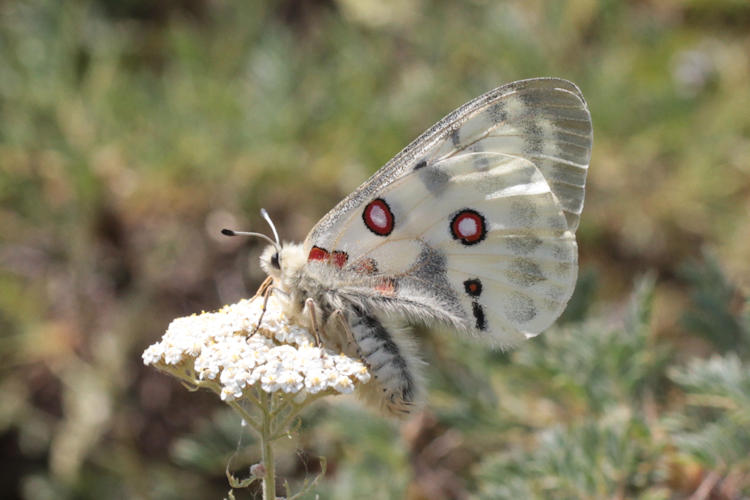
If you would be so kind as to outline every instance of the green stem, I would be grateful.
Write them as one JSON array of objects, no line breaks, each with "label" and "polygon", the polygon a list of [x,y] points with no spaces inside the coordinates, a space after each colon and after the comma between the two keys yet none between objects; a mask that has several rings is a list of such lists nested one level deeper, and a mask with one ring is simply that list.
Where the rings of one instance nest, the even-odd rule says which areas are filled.
[{"label": "green stem", "polygon": [[[265,474],[263,478],[263,496],[264,500],[276,500],[275,475],[275,465],[272,444],[272,417],[270,411],[263,411],[261,434],[262,460],[265,470]],[[262,392],[261,395],[263,402],[267,404],[268,395]]]},{"label": "green stem", "polygon": [[272,437],[273,441],[286,435],[293,419],[306,407],[311,403],[323,397],[335,393],[331,390],[328,390],[309,397],[302,404],[298,404],[291,402],[287,404],[291,407],[290,413],[286,415],[280,425],[276,426],[276,433]]},{"label": "green stem", "polygon": [[258,422],[239,404],[235,401],[230,401],[232,402],[227,402],[228,405],[236,410],[240,414],[247,425],[248,425],[260,435],[262,432],[262,424]]}]

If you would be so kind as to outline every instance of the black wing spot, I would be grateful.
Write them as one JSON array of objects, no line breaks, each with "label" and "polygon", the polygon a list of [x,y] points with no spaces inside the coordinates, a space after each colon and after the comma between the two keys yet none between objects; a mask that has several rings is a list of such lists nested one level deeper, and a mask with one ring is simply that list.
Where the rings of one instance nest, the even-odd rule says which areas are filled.
[{"label": "black wing spot", "polygon": [[472,304],[472,311],[474,316],[476,320],[476,328],[482,331],[486,330],[487,326],[484,311],[481,305],[475,300]]},{"label": "black wing spot", "polygon": [[538,154],[543,152],[544,148],[544,133],[541,127],[536,123],[531,123],[523,130],[527,134],[524,138],[525,143],[524,146],[524,154]]},{"label": "black wing spot", "polygon": [[435,197],[441,197],[450,182],[451,178],[448,174],[434,166],[422,169],[417,174],[427,190]]},{"label": "black wing spot", "polygon": [[451,132],[450,136],[453,146],[458,147],[460,146],[460,133],[458,127]]},{"label": "black wing spot", "polygon": [[479,297],[482,292],[482,282],[478,279],[471,279],[464,281],[464,287],[467,294],[472,297]]},{"label": "black wing spot", "polygon": [[504,106],[502,102],[498,102],[489,107],[488,112],[490,118],[493,123],[498,124],[507,121],[507,113]]},{"label": "black wing spot", "polygon": [[416,164],[413,170],[418,170],[427,166],[427,161],[423,159]]}]

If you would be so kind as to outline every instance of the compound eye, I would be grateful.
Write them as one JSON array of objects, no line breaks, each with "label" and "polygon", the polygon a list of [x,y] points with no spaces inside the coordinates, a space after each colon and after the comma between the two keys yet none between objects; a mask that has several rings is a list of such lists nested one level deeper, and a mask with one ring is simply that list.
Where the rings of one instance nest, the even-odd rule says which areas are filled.
[{"label": "compound eye", "polygon": [[280,264],[279,255],[277,251],[271,258],[271,263],[275,268],[280,269]]}]

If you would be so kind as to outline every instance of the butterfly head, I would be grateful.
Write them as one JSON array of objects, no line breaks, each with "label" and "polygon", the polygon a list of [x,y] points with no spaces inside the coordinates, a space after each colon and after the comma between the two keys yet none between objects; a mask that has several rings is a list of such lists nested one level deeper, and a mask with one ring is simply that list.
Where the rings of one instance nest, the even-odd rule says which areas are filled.
[{"label": "butterfly head", "polygon": [[306,261],[304,257],[302,246],[299,244],[286,243],[282,245],[268,245],[261,254],[260,261],[261,268],[278,283],[283,283],[303,267]]},{"label": "butterfly head", "polygon": [[225,229],[221,231],[223,235],[231,236],[240,235],[260,237],[271,243],[263,251],[260,258],[260,265],[267,275],[273,278],[275,285],[285,291],[293,287],[292,282],[304,265],[306,261],[303,250],[302,245],[289,243],[281,244],[276,228],[265,209],[261,209],[261,215],[271,227],[275,240],[264,234],[253,232],[242,232]]}]

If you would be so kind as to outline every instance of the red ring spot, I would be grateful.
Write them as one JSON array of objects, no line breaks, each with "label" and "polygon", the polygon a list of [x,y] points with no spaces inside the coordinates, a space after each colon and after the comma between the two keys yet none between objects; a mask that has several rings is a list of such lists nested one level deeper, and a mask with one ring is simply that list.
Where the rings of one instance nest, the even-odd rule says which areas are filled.
[{"label": "red ring spot", "polygon": [[329,252],[321,247],[313,246],[310,251],[308,257],[308,261],[327,261],[330,256]]},{"label": "red ring spot", "polygon": [[363,212],[363,219],[366,227],[379,236],[387,236],[392,232],[394,225],[394,217],[392,212],[385,200],[378,198],[367,204]]},{"label": "red ring spot", "polygon": [[459,240],[465,245],[470,245],[478,243],[486,237],[486,223],[484,217],[479,213],[470,209],[463,209],[454,216],[451,222],[450,228],[453,238]]}]

